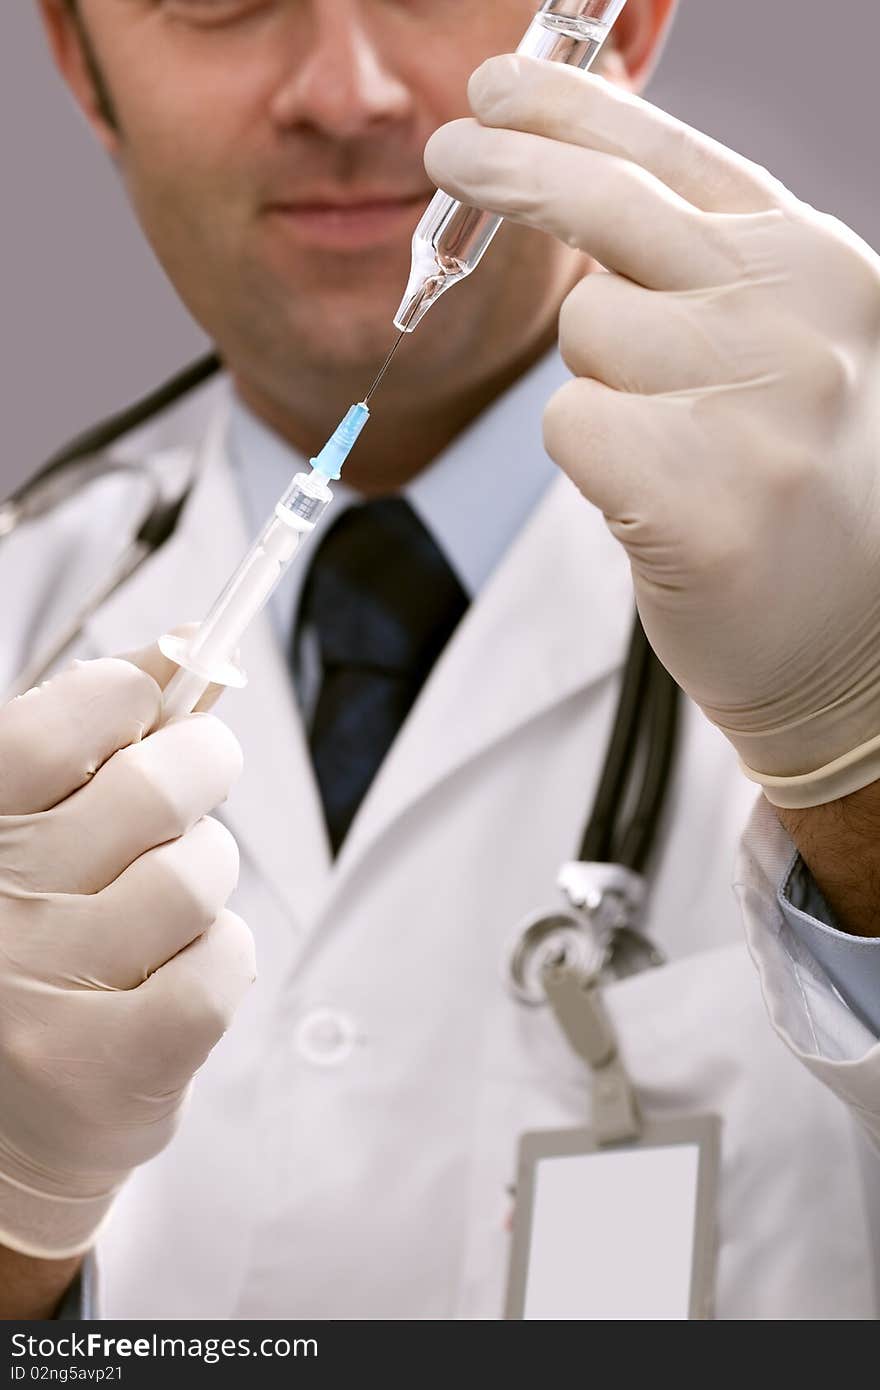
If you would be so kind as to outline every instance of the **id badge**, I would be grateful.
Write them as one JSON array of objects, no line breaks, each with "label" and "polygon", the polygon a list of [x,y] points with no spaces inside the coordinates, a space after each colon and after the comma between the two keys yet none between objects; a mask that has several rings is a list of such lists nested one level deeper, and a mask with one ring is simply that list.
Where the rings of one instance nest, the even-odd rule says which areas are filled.
[{"label": "id badge", "polygon": [[705,1115],[672,1122],[646,1122],[638,1139],[623,1144],[599,1146],[590,1130],[547,1131],[523,1134],[520,1144],[506,1318],[536,1320],[703,1320],[712,1317],[715,1253],[715,1226],[720,1144],[720,1120]]}]

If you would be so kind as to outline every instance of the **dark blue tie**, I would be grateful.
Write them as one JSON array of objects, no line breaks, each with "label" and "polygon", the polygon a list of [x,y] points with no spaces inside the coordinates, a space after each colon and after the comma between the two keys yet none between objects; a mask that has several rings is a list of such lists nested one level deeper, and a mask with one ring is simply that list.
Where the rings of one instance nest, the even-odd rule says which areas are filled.
[{"label": "dark blue tie", "polygon": [[361,802],[433,666],[467,608],[466,593],[424,525],[405,501],[397,497],[374,500],[347,510],[328,531],[317,548],[302,592],[298,631],[310,630],[316,635],[321,659],[321,684],[310,735],[310,746],[332,848],[337,852]]}]

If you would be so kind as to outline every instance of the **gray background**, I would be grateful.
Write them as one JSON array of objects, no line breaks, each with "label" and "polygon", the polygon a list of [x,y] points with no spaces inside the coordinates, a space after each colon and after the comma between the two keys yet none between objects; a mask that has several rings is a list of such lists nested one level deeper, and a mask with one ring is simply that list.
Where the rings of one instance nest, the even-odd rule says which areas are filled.
[{"label": "gray background", "polygon": [[[3,177],[0,277],[4,448],[0,462],[1,495],[70,434],[151,387],[203,348],[203,338],[176,300],[139,235],[107,163],[73,109],[44,51],[34,0],[4,0],[0,7],[0,52],[4,57],[0,102],[0,167]],[[676,28],[649,93],[657,103],[769,167],[805,200],[841,217],[879,249],[877,54],[880,50],[880,5],[862,0],[683,0]],[[835,34],[827,27],[830,15],[839,23]]]}]

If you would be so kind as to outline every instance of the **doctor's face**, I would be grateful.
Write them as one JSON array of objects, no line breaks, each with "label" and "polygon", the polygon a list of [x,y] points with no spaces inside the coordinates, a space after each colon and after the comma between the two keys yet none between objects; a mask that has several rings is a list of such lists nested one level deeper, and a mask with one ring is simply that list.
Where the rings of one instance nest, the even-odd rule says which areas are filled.
[{"label": "doctor's face", "polygon": [[[537,0],[159,0],[76,0],[80,26],[59,17],[72,0],[41,0],[53,24],[65,72],[119,166],[146,234],[180,295],[232,364],[247,362],[267,387],[300,370],[368,373],[393,340],[392,319],[408,276],[411,234],[433,191],[421,163],[425,142],[437,126],[467,112],[467,78],[487,55],[514,49],[537,8]],[[433,331],[417,335],[423,370],[444,370],[491,347],[493,336],[506,346],[543,316],[551,324],[556,306],[583,266],[571,251],[525,229],[508,227],[465,294],[451,295],[432,312]],[[114,124],[104,122],[90,82],[99,73]],[[91,73],[82,60],[81,36],[86,37]]]}]

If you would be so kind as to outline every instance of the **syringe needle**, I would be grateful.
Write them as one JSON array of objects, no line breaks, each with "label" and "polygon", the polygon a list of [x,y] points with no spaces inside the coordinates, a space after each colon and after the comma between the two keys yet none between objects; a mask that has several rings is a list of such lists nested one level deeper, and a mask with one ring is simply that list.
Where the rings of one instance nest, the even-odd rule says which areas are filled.
[{"label": "syringe needle", "polygon": [[398,337],[375,378],[367,393],[364,397],[362,403],[368,406],[371,399],[384,377],[401,343],[406,335],[403,331],[400,331]]}]

